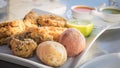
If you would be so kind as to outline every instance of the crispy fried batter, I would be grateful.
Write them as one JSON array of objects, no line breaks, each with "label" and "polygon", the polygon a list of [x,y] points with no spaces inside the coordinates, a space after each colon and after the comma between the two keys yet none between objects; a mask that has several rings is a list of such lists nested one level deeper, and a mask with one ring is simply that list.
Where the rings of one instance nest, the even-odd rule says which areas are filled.
[{"label": "crispy fried batter", "polygon": [[40,24],[42,26],[52,26],[61,27],[65,27],[66,21],[65,19],[59,16],[54,15],[50,15],[46,14],[48,15],[42,15],[38,17],[38,24]]},{"label": "crispy fried batter", "polygon": [[24,39],[23,41],[18,39],[13,38],[10,42],[10,46],[12,51],[14,55],[22,57],[30,57],[34,54],[33,53],[37,46],[36,42],[35,42],[31,39]]},{"label": "crispy fried batter", "polygon": [[9,46],[9,42],[11,38],[12,37],[7,37],[5,38],[1,38],[0,41],[0,45],[8,44]]},{"label": "crispy fried batter", "polygon": [[[30,12],[26,15],[25,16],[23,20],[19,20],[9,21],[2,23],[0,23],[0,45],[5,44],[9,44],[14,55],[22,57],[28,57],[32,56],[32,55],[36,48],[39,43],[50,40],[57,41],[58,41],[58,39],[61,33],[67,29],[66,27],[65,29],[66,20],[64,18],[54,15],[43,15],[39,16],[34,12]],[[40,26],[42,27],[39,27]]]},{"label": "crispy fried batter", "polygon": [[14,35],[18,34],[24,31],[25,30],[25,26],[23,21],[21,20],[15,20],[13,21],[9,21],[2,23],[0,23],[0,45],[6,43],[6,38],[7,38]]},{"label": "crispy fried batter", "polygon": [[28,30],[29,34],[29,38],[30,37],[35,40],[38,44],[44,41],[52,40],[57,41],[61,33],[67,29],[65,28],[60,27],[56,27],[50,26],[52,27],[47,27],[33,28]]},{"label": "crispy fried batter", "polygon": [[8,37],[12,35],[14,35],[20,33],[25,30],[25,26],[22,20],[17,20],[13,21],[10,21],[2,23],[0,23],[0,38]]},{"label": "crispy fried batter", "polygon": [[30,11],[32,12],[30,12],[26,15],[25,16],[23,20],[27,28],[28,27],[37,27],[38,26],[37,21],[38,17],[37,13]]},{"label": "crispy fried batter", "polygon": [[51,26],[47,27],[38,27],[40,28],[36,27],[38,28],[32,28],[34,27],[30,28],[23,33],[19,35],[14,36],[14,37],[19,39],[30,38],[37,42],[37,44],[38,44],[44,41],[52,40],[57,41],[61,33],[67,29],[68,28],[59,27],[55,27],[53,26],[49,27]]},{"label": "crispy fried batter", "polygon": [[26,26],[29,27],[36,27],[40,25],[43,26],[53,26],[60,27],[64,27],[66,23],[66,20],[63,18],[59,16],[50,14],[42,15],[38,16],[38,14],[37,13],[30,11],[32,12],[30,12],[26,15],[25,16],[23,20],[24,20]]}]

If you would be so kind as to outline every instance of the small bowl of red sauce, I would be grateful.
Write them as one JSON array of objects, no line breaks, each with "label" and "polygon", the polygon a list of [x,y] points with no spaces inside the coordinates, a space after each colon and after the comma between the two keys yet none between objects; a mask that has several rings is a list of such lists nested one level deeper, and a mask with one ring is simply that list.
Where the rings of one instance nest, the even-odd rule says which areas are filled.
[{"label": "small bowl of red sauce", "polygon": [[90,20],[93,18],[93,15],[91,14],[92,10],[95,10],[93,7],[81,5],[76,5],[71,7],[72,15],[73,18],[81,19]]}]

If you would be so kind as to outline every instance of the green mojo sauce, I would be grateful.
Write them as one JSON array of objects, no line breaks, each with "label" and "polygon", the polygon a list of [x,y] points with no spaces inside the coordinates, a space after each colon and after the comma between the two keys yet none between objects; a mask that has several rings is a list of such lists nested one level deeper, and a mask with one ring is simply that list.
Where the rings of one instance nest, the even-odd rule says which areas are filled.
[{"label": "green mojo sauce", "polygon": [[109,14],[120,14],[120,9],[116,9],[108,8],[106,9],[104,9],[103,12]]}]

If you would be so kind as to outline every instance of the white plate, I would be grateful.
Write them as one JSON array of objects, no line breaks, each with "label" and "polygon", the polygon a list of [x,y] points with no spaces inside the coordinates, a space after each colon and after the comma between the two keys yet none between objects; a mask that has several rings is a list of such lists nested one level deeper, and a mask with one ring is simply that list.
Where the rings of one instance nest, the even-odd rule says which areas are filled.
[{"label": "white plate", "polygon": [[120,53],[112,53],[114,54],[109,54],[98,57],[86,63],[79,68],[120,68]]},{"label": "white plate", "polygon": [[[32,68],[51,68],[51,67],[46,65],[42,63],[41,64],[41,60],[40,62],[35,54],[33,57],[29,58],[24,58],[18,57],[13,55],[10,49],[5,45],[4,46],[0,46],[0,59],[3,60],[14,63],[25,66]],[[86,54],[91,47],[92,45],[99,36],[107,29],[108,29],[108,26],[105,25],[100,28],[98,28],[94,29],[90,36],[86,38],[86,49],[79,55],[75,57],[68,58],[65,64],[59,67],[60,68],[77,68],[82,62],[81,58],[82,59],[85,55],[86,57]],[[34,11],[40,15],[43,14],[51,14],[51,13],[37,9],[33,9],[32,11]],[[99,22],[99,23],[103,23],[104,25],[104,22],[100,21]]]},{"label": "white plate", "polygon": [[120,29],[110,29],[112,30],[108,30],[101,35],[97,40],[98,41],[97,44],[98,48],[99,48],[105,53],[119,53],[120,51]]}]

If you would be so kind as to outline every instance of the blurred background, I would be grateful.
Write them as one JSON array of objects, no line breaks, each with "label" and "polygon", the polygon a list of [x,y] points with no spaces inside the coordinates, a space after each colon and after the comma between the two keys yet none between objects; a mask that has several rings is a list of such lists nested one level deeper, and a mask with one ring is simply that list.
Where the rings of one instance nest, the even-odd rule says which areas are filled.
[{"label": "blurred background", "polygon": [[96,7],[102,4],[103,3],[105,3],[108,7],[108,5],[112,5],[119,6],[120,8],[119,3],[120,5],[120,0],[0,0],[0,21],[2,21],[7,19],[11,20],[14,19],[19,19],[24,17],[24,15],[28,13],[28,12],[34,8],[35,8],[43,10],[50,12],[56,13],[57,14],[61,14],[66,13],[69,9],[70,11],[70,7],[74,5],[86,5],[94,7]]}]

